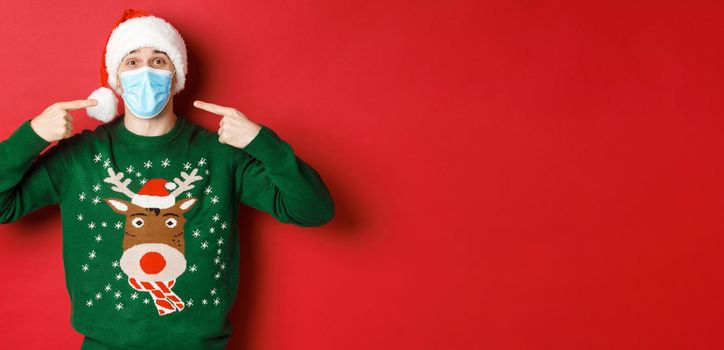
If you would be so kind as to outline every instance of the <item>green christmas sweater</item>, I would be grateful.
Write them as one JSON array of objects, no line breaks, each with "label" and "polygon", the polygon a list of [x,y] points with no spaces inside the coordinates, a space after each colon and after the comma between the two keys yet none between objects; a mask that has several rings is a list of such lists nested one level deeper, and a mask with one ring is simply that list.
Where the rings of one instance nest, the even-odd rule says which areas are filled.
[{"label": "green christmas sweater", "polygon": [[41,155],[49,143],[36,134],[27,120],[6,140],[0,143],[0,158],[5,163],[0,169],[0,223],[11,222],[40,207],[58,203],[61,212],[65,277],[72,307],[71,320],[73,327],[84,336],[83,349],[224,349],[232,328],[227,316],[237,294],[239,255],[237,215],[240,202],[267,213],[280,222],[306,227],[323,225],[334,217],[334,206],[329,192],[318,173],[294,154],[292,147],[264,124],[258,134],[243,150],[219,143],[218,135],[179,117],[171,130],[160,136],[140,136],[126,129],[121,116],[111,122],[61,141]]}]

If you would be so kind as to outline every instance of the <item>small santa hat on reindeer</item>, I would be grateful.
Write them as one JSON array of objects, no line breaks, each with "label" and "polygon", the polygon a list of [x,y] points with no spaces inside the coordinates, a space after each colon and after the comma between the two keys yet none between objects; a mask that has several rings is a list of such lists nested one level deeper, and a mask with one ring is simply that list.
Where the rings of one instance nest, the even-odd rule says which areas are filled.
[{"label": "small santa hat on reindeer", "polygon": [[167,191],[173,191],[177,186],[176,184],[161,178],[156,178],[147,181],[134,197],[132,198],[131,203],[135,204],[144,208],[153,208],[164,209],[169,208],[175,205],[175,197]]},{"label": "small santa hat on reindeer", "polygon": [[130,51],[144,47],[152,47],[167,54],[176,69],[176,81],[172,89],[174,95],[184,89],[187,71],[187,53],[185,43],[178,31],[168,22],[143,10],[135,9],[127,9],[116,23],[108,38],[101,57],[100,74],[101,87],[92,92],[88,98],[98,100],[97,105],[86,108],[88,115],[103,122],[107,122],[113,119],[117,114],[118,99],[114,93],[122,94],[120,83],[117,78],[118,69],[123,59]]}]

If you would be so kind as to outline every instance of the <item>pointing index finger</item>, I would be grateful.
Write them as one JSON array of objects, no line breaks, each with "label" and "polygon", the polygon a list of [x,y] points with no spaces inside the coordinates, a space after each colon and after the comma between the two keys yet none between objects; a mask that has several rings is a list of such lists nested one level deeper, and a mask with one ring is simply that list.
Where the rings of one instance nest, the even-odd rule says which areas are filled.
[{"label": "pointing index finger", "polygon": [[220,115],[224,115],[228,112],[229,108],[214,104],[198,100],[196,101],[192,104],[196,107],[206,111]]},{"label": "pointing index finger", "polygon": [[94,99],[86,99],[84,100],[78,100],[62,102],[58,102],[59,107],[65,110],[75,110],[89,107],[97,105],[98,101]]}]

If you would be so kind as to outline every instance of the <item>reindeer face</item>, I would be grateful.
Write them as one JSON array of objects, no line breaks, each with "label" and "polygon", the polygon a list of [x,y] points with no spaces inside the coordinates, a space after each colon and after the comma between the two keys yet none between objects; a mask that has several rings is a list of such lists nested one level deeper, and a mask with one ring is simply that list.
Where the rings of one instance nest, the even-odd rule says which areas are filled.
[{"label": "reindeer face", "polygon": [[[198,200],[192,197],[175,201],[178,195],[193,188],[192,183],[202,179],[197,174],[198,169],[194,169],[190,174],[183,172],[179,173],[183,179],[174,178],[172,183],[159,179],[149,179],[137,195],[128,188],[131,179],[123,179],[123,173],[115,173],[109,166],[108,170],[109,176],[103,180],[113,185],[112,189],[128,196],[132,201],[110,198],[104,199],[114,211],[126,217],[123,242],[123,254],[120,260],[121,269],[131,278],[140,281],[172,281],[183,273],[186,268],[184,237],[185,214]],[[169,194],[166,189],[174,191]]]},{"label": "reindeer face", "polygon": [[124,232],[123,247],[124,251],[136,245],[144,243],[159,243],[168,245],[178,250],[181,254],[185,254],[184,237],[184,226],[186,219],[182,216],[197,202],[196,198],[191,197],[177,201],[174,206],[165,209],[149,208],[145,208],[123,200],[117,199],[104,199],[110,206],[115,211],[126,216],[126,220]]}]

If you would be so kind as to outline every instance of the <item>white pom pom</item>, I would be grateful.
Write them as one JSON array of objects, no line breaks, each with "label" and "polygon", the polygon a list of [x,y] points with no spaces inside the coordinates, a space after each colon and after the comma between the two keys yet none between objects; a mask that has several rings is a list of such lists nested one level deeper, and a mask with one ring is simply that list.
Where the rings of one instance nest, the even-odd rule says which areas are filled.
[{"label": "white pom pom", "polygon": [[102,87],[92,92],[87,99],[95,99],[99,103],[95,106],[85,108],[88,115],[103,122],[107,122],[111,120],[116,116],[118,101],[114,93],[110,88]]},{"label": "white pom pom", "polygon": [[167,182],[165,185],[165,188],[170,191],[174,190],[177,186],[175,183],[171,182]]}]

